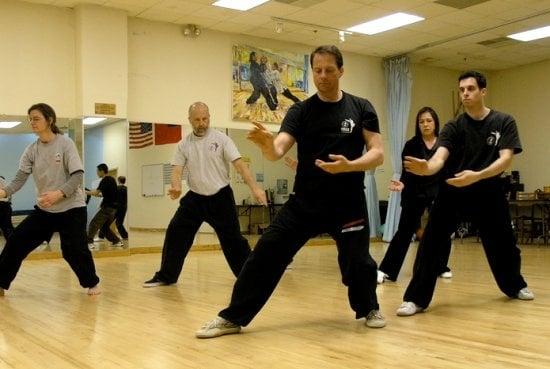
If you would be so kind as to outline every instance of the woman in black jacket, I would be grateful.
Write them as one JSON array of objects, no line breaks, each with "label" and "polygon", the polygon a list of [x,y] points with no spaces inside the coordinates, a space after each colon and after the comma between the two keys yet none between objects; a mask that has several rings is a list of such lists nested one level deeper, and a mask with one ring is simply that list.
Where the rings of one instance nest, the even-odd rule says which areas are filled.
[{"label": "woman in black jacket", "polygon": [[[401,215],[398,228],[379,267],[378,274],[378,283],[382,283],[387,279],[395,282],[403,263],[413,235],[417,231],[421,230],[421,218],[426,209],[429,209],[437,194],[440,175],[426,176],[418,176],[408,172],[403,168],[400,180],[391,180],[389,190],[401,192]],[[416,118],[415,136],[406,142],[402,154],[402,161],[405,156],[411,156],[428,160],[436,152],[439,129],[439,119],[436,112],[430,107],[423,107],[418,112]],[[448,254],[446,260],[441,260],[441,271],[440,276],[446,278],[452,278],[452,273],[446,265],[448,261]]]}]

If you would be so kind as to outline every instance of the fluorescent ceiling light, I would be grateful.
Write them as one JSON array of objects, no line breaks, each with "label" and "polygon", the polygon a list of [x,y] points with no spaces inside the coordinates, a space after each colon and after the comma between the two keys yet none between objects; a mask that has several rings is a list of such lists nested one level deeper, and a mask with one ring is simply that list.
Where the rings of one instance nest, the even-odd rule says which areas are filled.
[{"label": "fluorescent ceiling light", "polygon": [[550,36],[550,26],[534,29],[527,31],[509,35],[506,37],[521,41],[530,41],[538,39],[545,38]]},{"label": "fluorescent ceiling light", "polygon": [[19,121],[0,121],[0,128],[7,129],[13,128],[14,127],[22,123]]},{"label": "fluorescent ceiling light", "polygon": [[212,5],[220,7],[228,8],[238,10],[245,11],[260,5],[270,0],[219,0],[212,4]]},{"label": "fluorescent ceiling light", "polygon": [[414,23],[424,20],[424,18],[417,16],[405,13],[398,12],[378,19],[370,21],[351,27],[347,29],[348,31],[372,35]]},{"label": "fluorescent ceiling light", "polygon": [[106,118],[100,117],[87,117],[83,119],[83,124],[86,125],[93,125],[105,120],[106,120]]}]

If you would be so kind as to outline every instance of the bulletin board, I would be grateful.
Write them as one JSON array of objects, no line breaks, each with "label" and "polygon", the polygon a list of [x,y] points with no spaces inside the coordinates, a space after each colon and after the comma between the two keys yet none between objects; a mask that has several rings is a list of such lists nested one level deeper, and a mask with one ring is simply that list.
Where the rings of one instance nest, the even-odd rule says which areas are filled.
[{"label": "bulletin board", "polygon": [[164,194],[163,168],[163,164],[154,164],[150,165],[142,165],[142,196],[146,197],[163,196]]}]

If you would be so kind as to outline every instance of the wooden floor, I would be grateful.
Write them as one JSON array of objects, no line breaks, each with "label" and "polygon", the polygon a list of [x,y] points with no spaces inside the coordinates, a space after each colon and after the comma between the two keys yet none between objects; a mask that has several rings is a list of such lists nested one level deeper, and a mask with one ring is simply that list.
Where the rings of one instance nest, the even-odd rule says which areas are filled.
[{"label": "wooden floor", "polygon": [[[370,329],[364,326],[364,320],[356,321],[347,301],[347,291],[341,284],[334,246],[308,246],[295,257],[294,269],[287,271],[272,298],[254,321],[239,334],[208,340],[194,339],[194,331],[211,318],[227,303],[234,280],[220,251],[191,252],[179,283],[173,286],[145,289],[140,284],[153,275],[159,264],[160,254],[136,255],[96,259],[104,293],[96,297],[87,296],[63,260],[26,260],[12,287],[0,301],[0,368],[170,368],[487,368],[550,368],[550,246],[522,246],[523,272],[536,296],[534,301],[527,302],[508,299],[499,292],[492,278],[480,245],[474,242],[454,245],[451,266],[455,276],[451,281],[439,280],[433,303],[426,313],[404,318],[394,315],[410,276],[411,252],[397,283],[386,283],[378,288],[379,301],[388,323],[385,329]],[[375,242],[371,247],[372,255],[379,262],[387,245]]]}]

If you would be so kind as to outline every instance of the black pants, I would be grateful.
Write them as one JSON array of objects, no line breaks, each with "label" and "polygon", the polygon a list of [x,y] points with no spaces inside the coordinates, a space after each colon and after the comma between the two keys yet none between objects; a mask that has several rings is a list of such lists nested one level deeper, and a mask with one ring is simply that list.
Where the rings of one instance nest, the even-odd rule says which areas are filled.
[{"label": "black pants", "polygon": [[496,180],[482,181],[462,189],[443,184],[430,213],[428,223],[418,250],[412,279],[409,284],[404,296],[404,301],[411,301],[424,308],[428,306],[432,298],[440,269],[441,261],[449,252],[447,240],[457,227],[459,211],[470,218],[478,227],[482,244],[493,275],[501,291],[509,297],[515,297],[519,290],[527,286],[521,274],[521,263],[520,250],[517,246],[511,223],[508,204],[501,186]]},{"label": "black pants", "polygon": [[3,234],[5,239],[7,240],[9,236],[13,233],[14,228],[12,222],[12,210],[11,203],[9,202],[0,201],[0,229]]},{"label": "black pants", "polygon": [[[402,202],[402,209],[397,231],[392,239],[384,257],[379,267],[381,271],[388,275],[388,280],[396,281],[405,258],[413,235],[420,226],[421,222],[421,218],[425,210],[430,208],[433,201],[433,197],[416,197]],[[449,253],[445,254],[440,262],[439,274],[449,270],[447,267],[449,257]],[[449,244],[444,246],[450,253],[451,243],[451,238],[446,241]]]},{"label": "black pants", "polygon": [[101,207],[92,219],[88,227],[87,238],[87,243],[93,243],[95,235],[97,234],[98,230],[100,230],[100,235],[104,235],[110,242],[114,244],[120,242],[120,240],[116,234],[112,231],[110,227],[113,222],[115,218],[116,209],[108,207]]},{"label": "black pants", "polygon": [[342,283],[348,287],[348,296],[351,307],[356,313],[357,318],[365,317],[371,310],[378,309],[376,294],[376,264],[369,253],[369,227],[364,195],[362,191],[353,198],[344,199],[326,195],[324,199],[331,198],[325,204],[321,203],[322,196],[308,200],[292,196],[281,209],[272,223],[261,237],[243,268],[234,286],[230,305],[219,313],[220,316],[238,325],[246,326],[261,309],[275,289],[287,266],[302,246],[312,237],[321,233],[329,233],[336,242],[338,253],[338,261],[342,276]]},{"label": "black pants", "polygon": [[254,103],[259,99],[260,95],[264,97],[268,106],[270,110],[275,110],[277,107],[277,105],[271,94],[271,93],[270,89],[266,86],[254,86],[254,89],[250,97],[246,100],[246,104],[252,104]]},{"label": "black pants", "polygon": [[204,196],[190,191],[180,200],[180,204],[167,229],[162,254],[161,269],[156,273],[156,277],[168,283],[176,283],[183,267],[184,261],[193,243],[194,238],[201,224],[205,222],[213,227],[219,239],[222,250],[229,265],[234,275],[238,276],[244,264],[250,253],[250,247],[247,240],[241,234],[233,192],[230,187],[226,186],[217,193],[210,196]]},{"label": "black pants", "polygon": [[128,239],[128,233],[124,226],[125,214],[126,216],[127,208],[125,207],[123,208],[117,208],[115,215],[115,223],[118,231],[120,235],[123,239]]},{"label": "black pants", "polygon": [[282,93],[282,95],[286,97],[296,103],[296,102],[300,102],[300,99],[293,95],[289,89],[284,89]]},{"label": "black pants", "polygon": [[7,242],[4,249],[0,255],[0,288],[8,289],[26,256],[51,236],[52,232],[59,232],[61,243],[62,256],[68,263],[78,278],[81,286],[87,288],[93,287],[99,283],[99,279],[96,273],[93,259],[86,242],[86,230],[87,212],[85,207],[71,209],[61,213],[49,213],[37,208],[18,225]]}]

